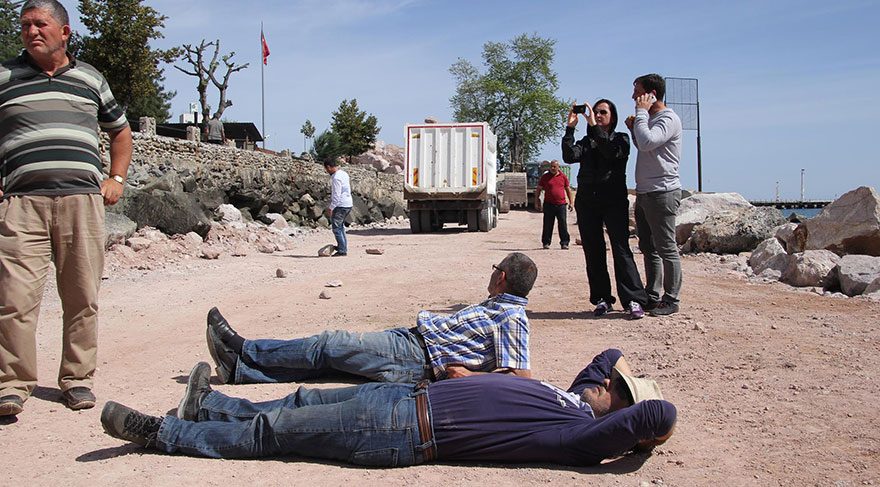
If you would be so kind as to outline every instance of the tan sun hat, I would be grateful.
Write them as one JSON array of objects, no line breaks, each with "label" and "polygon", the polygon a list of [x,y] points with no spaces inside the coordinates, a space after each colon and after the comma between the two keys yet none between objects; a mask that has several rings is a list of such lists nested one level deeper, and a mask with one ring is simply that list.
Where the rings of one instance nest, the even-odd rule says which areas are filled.
[{"label": "tan sun hat", "polygon": [[615,367],[612,372],[612,382],[615,374],[621,377],[625,382],[634,402],[634,404],[645,400],[656,399],[662,400],[663,397],[657,382],[651,379],[647,379],[630,376],[621,372]]}]

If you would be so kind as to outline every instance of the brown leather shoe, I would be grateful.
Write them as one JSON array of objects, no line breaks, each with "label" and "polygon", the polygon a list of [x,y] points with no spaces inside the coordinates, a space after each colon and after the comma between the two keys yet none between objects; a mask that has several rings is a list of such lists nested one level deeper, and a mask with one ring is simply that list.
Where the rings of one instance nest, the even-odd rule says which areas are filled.
[{"label": "brown leather shoe", "polygon": [[96,398],[89,388],[85,387],[74,387],[63,392],[63,397],[69,408],[73,410],[89,409],[95,406],[96,402]]}]

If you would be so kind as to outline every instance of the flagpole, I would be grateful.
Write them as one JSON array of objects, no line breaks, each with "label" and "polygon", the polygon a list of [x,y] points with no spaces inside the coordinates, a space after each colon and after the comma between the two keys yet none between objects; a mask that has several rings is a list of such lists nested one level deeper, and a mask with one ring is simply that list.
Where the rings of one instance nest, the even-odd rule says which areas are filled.
[{"label": "flagpole", "polygon": [[262,113],[263,150],[266,148],[265,110],[265,92],[264,69],[265,65],[264,61],[265,57],[264,46],[263,48],[264,38],[263,24],[261,20],[261,29],[260,52],[261,78],[261,91]]}]

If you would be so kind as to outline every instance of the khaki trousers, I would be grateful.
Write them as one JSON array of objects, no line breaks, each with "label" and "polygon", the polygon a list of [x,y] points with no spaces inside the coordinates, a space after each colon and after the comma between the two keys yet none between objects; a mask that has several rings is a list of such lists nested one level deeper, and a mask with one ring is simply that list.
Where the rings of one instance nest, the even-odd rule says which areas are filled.
[{"label": "khaki trousers", "polygon": [[62,391],[79,386],[91,387],[97,359],[97,300],[104,262],[104,206],[100,193],[63,196],[11,196],[0,203],[0,396],[17,395],[26,400],[37,385],[36,330],[44,288],[51,261],[55,264],[58,291],[63,311],[62,353],[58,381]]}]

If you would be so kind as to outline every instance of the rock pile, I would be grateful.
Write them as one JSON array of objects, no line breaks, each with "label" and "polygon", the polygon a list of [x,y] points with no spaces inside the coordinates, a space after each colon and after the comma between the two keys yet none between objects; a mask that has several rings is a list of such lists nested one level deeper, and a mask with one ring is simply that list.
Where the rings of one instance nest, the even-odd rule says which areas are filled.
[{"label": "rock pile", "polygon": [[[168,235],[195,233],[205,239],[212,226],[217,208],[224,204],[229,204],[241,211],[244,222],[256,221],[279,228],[290,226],[314,228],[330,226],[323,210],[329,202],[329,180],[322,166],[306,159],[294,158],[170,138],[136,133],[134,137],[134,153],[126,184],[126,191],[120,203],[107,209],[119,216],[108,217],[108,246],[132,235],[131,221],[138,228],[153,227]],[[364,224],[405,216],[405,204],[402,198],[402,178],[397,174],[380,173],[367,167],[351,165],[345,168],[351,176],[354,206],[349,218],[351,223]],[[393,153],[390,149],[383,145],[385,153]]]},{"label": "rock pile", "polygon": [[848,296],[867,295],[880,299],[880,198],[873,188],[861,187],[843,195],[829,205],[817,216],[800,224],[789,223],[778,226],[773,236],[760,243],[749,258],[748,263],[756,275],[767,280],[780,280],[793,286],[818,288],[830,293],[839,291]]},{"label": "rock pile", "polygon": [[371,167],[378,172],[393,174],[402,174],[404,170],[404,152],[403,148],[392,144],[387,144],[382,141],[377,141],[373,149],[362,155],[352,158],[352,164],[362,165],[366,165]]}]

